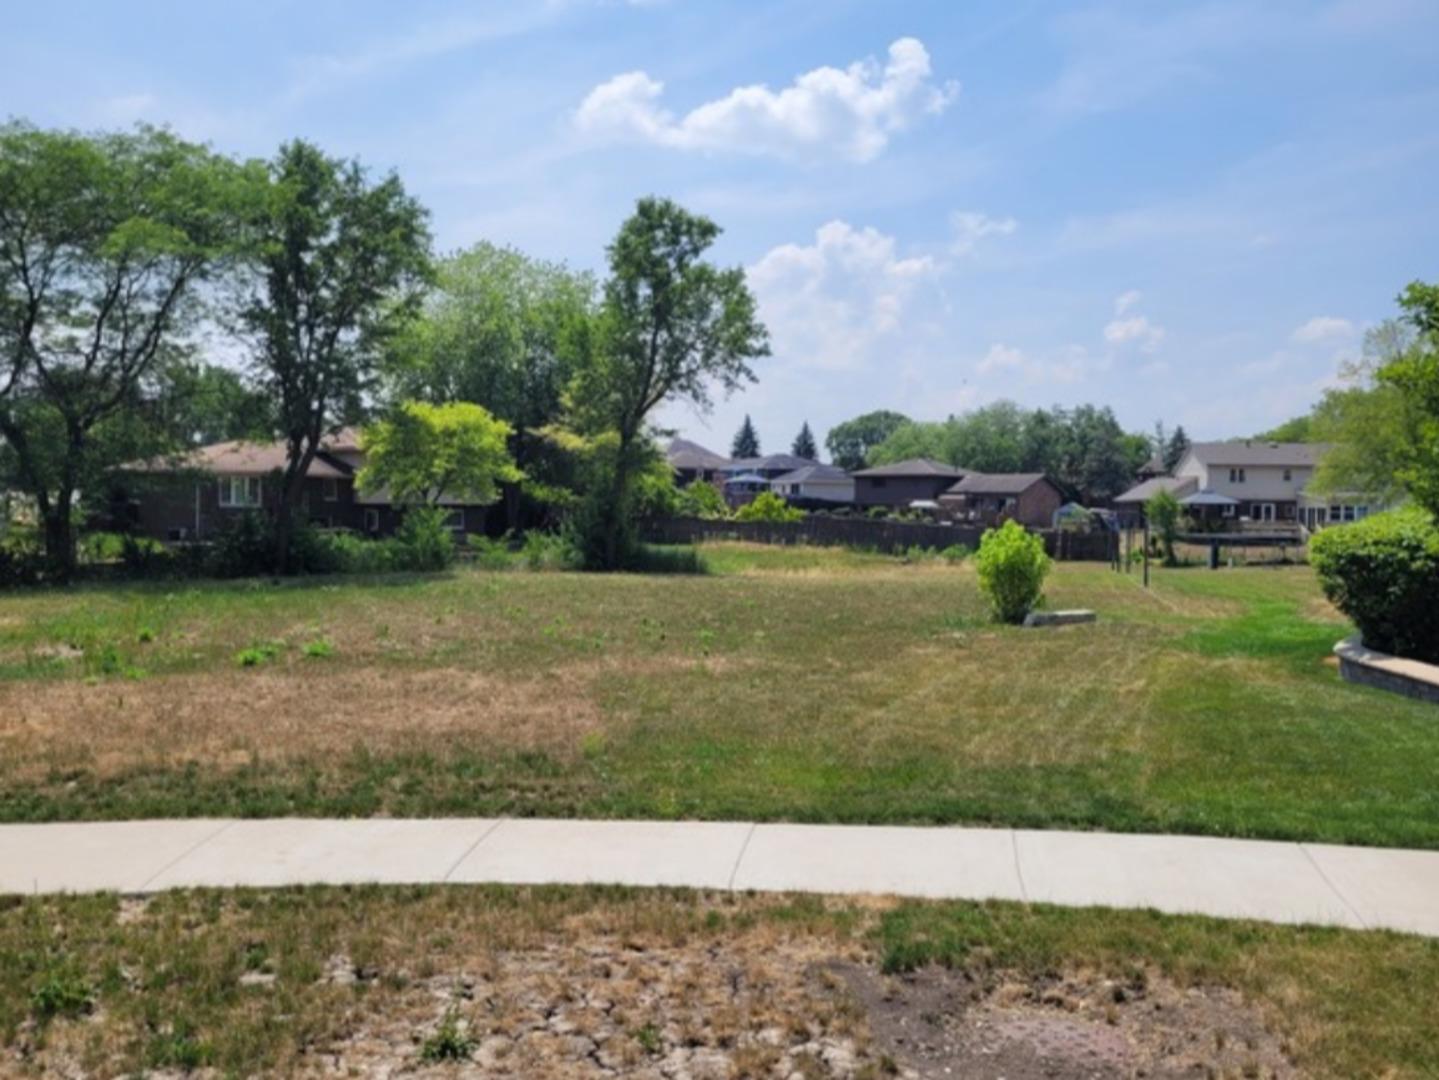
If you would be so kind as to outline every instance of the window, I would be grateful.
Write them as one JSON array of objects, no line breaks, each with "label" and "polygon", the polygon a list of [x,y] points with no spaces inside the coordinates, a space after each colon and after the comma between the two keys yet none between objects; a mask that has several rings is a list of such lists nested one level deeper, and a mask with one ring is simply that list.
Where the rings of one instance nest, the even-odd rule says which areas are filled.
[{"label": "window", "polygon": [[1230,518],[1235,517],[1237,512],[1237,506],[1233,504],[1228,504],[1223,507],[1223,512],[1222,516]]},{"label": "window", "polygon": [[261,506],[261,477],[223,477],[219,479],[219,506],[231,508],[252,508]]},{"label": "window", "polygon": [[447,512],[444,522],[445,527],[453,531],[459,532],[465,530],[465,518],[463,509],[452,509]]},{"label": "window", "polygon": [[1229,471],[1229,483],[1245,483],[1245,468],[1231,468]]},{"label": "window", "polygon": [[364,511],[364,529],[367,533],[376,534],[380,531],[380,514],[378,509],[374,508],[366,508]]},{"label": "window", "polygon": [[329,502],[334,502],[339,500],[339,483],[338,479],[327,479],[323,481],[323,487],[322,496],[324,501]]},{"label": "window", "polygon": [[1285,468],[1282,473],[1282,477],[1285,482],[1289,482],[1292,481],[1292,470],[1288,468]]}]

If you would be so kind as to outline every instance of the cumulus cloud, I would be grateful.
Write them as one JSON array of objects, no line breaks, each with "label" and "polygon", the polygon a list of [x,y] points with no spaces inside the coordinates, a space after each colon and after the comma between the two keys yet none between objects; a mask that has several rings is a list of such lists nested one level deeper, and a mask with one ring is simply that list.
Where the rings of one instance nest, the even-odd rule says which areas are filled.
[{"label": "cumulus cloud", "polygon": [[647,142],[678,149],[794,157],[814,155],[867,162],[882,154],[892,136],[926,116],[941,114],[958,96],[958,84],[933,80],[929,54],[920,41],[907,37],[893,42],[883,67],[870,58],[841,69],[825,66],[800,75],[792,85],[776,92],[763,84],[738,87],[722,98],[700,105],[678,119],[661,105],[665,85],[642,70],[621,74],[594,88],[579,107],[574,120],[577,129],[596,138]]},{"label": "cumulus cloud", "polygon": [[1116,317],[1123,316],[1142,299],[1142,294],[1137,290],[1129,290],[1122,294],[1115,300],[1114,313]]},{"label": "cumulus cloud", "polygon": [[912,331],[915,293],[941,271],[938,263],[927,257],[901,257],[894,238],[869,227],[858,229],[843,221],[833,221],[817,230],[813,245],[785,244],[770,251],[748,269],[748,281],[757,298],[760,317],[771,330],[774,353],[804,367],[829,370],[853,370],[870,366],[880,355],[880,343],[899,336],[897,330]]},{"label": "cumulus cloud", "polygon": [[1352,337],[1355,333],[1355,325],[1348,320],[1342,318],[1324,316],[1311,319],[1292,333],[1291,337],[1295,342],[1311,344]]},{"label": "cumulus cloud", "polygon": [[1165,336],[1164,329],[1152,323],[1146,316],[1130,314],[1143,297],[1137,290],[1129,290],[1117,297],[1114,304],[1114,319],[1105,326],[1103,333],[1104,338],[1110,345],[1118,347],[1136,347],[1146,353],[1153,353]]},{"label": "cumulus cloud", "polygon": [[1015,232],[1018,226],[1013,218],[995,218],[981,213],[971,212],[956,212],[951,215],[950,220],[954,238],[951,245],[952,253],[959,255],[971,253],[982,239],[992,236],[1006,236]]},{"label": "cumulus cloud", "polygon": [[1000,343],[994,343],[984,357],[978,362],[977,369],[978,374],[987,374],[998,371],[1021,368],[1025,361],[1025,355],[1020,349]]}]

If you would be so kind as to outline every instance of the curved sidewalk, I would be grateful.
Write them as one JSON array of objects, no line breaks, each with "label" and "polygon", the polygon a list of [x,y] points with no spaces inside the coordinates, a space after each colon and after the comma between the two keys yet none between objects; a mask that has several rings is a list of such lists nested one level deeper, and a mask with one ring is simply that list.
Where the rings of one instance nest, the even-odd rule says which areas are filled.
[{"label": "curved sidewalk", "polygon": [[967,899],[999,899],[1073,906],[1143,907],[1169,912],[1361,928],[1385,928],[1439,937],[1439,853],[1211,838],[964,828],[512,819],[360,820],[196,820],[0,826],[0,894],[114,891],[134,895],[184,887],[272,887],[308,884],[412,883],[611,884]]}]

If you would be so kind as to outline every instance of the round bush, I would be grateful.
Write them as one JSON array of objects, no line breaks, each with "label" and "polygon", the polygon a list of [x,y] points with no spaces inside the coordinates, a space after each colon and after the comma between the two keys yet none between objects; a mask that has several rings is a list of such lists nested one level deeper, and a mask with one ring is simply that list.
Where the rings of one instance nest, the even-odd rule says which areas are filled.
[{"label": "round bush", "polygon": [[1416,506],[1376,515],[1359,522],[1325,529],[1310,542],[1310,560],[1317,570],[1323,590],[1332,603],[1355,623],[1366,646],[1377,650],[1430,663],[1439,663],[1439,529],[1430,515]]},{"label": "round bush", "polygon": [[995,620],[1008,623],[1021,623],[1029,611],[1040,602],[1044,580],[1053,563],[1045,553],[1042,540],[1011,520],[999,528],[987,531],[981,539],[975,561],[980,586],[989,601]]}]

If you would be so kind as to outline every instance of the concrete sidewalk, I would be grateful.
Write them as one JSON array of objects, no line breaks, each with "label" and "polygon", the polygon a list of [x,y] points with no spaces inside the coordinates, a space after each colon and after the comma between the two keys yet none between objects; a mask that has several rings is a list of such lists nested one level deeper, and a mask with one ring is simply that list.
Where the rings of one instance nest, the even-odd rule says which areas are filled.
[{"label": "concrete sidewalk", "polygon": [[187,887],[268,887],[328,883],[592,883],[1041,902],[1071,906],[1103,906],[1361,928],[1385,928],[1439,937],[1439,853],[1208,838],[937,827],[822,826],[503,819],[278,820],[204,820],[0,826],[0,893],[118,892],[132,894]]}]

